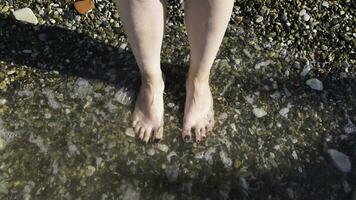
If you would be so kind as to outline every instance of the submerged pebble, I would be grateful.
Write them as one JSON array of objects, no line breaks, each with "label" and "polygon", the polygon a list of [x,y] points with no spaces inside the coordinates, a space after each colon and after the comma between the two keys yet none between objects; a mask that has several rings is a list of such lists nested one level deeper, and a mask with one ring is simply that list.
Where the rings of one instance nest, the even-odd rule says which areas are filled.
[{"label": "submerged pebble", "polygon": [[347,173],[351,171],[351,163],[349,157],[343,153],[338,151],[334,149],[328,149],[327,151],[329,155],[332,160],[334,165],[342,172]]},{"label": "submerged pebble", "polygon": [[20,21],[26,22],[31,24],[35,24],[35,26],[38,22],[38,21],[37,17],[36,17],[31,9],[26,7],[27,8],[24,8],[14,11],[13,14],[15,18],[16,19]]},{"label": "submerged pebble", "polygon": [[315,78],[311,79],[310,79],[306,81],[306,83],[310,88],[318,91],[322,91],[323,89],[323,83],[319,80]]},{"label": "submerged pebble", "polygon": [[178,164],[174,163],[175,164],[169,165],[167,166],[165,170],[166,178],[167,176],[168,181],[172,183],[173,182],[174,182],[178,179],[179,173],[179,168]]},{"label": "submerged pebble", "polygon": [[267,115],[267,112],[261,108],[253,108],[253,113],[257,118],[261,118]]},{"label": "submerged pebble", "polygon": [[128,128],[127,128],[125,132],[125,136],[126,135],[130,137],[135,137],[135,135],[134,131],[132,127]]}]

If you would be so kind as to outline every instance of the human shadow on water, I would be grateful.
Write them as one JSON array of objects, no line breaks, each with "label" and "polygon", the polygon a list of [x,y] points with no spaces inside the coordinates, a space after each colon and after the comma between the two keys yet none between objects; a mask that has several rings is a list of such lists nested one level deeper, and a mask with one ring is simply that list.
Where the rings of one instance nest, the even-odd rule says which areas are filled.
[{"label": "human shadow on water", "polygon": [[[82,177],[69,177],[64,186],[69,192],[73,187],[72,197],[86,196],[89,200],[102,198],[102,194],[113,194],[114,199],[118,189],[123,179],[132,179],[143,183],[138,185],[143,193],[147,193],[147,198],[158,196],[162,193],[167,192],[183,199],[187,198],[193,193],[200,197],[210,197],[214,199],[259,199],[269,199],[268,195],[278,198],[286,199],[291,198],[285,190],[291,188],[302,193],[308,197],[303,199],[312,199],[313,195],[320,199],[326,199],[331,193],[319,192],[317,186],[332,187],[326,182],[337,176],[326,170],[314,176],[309,176],[324,169],[326,163],[298,163],[307,168],[304,173],[300,173],[292,167],[279,168],[263,171],[248,172],[244,174],[250,187],[241,179],[238,167],[230,170],[226,169],[219,159],[211,166],[202,164],[201,168],[190,169],[180,165],[182,161],[177,161],[178,173],[174,161],[168,164],[171,170],[154,169],[159,166],[164,162],[152,159],[152,163],[144,161],[136,165],[152,165],[149,170],[146,166],[141,169],[131,170],[128,165],[121,166],[116,163],[129,163],[128,158],[124,157],[112,161],[108,161],[102,170],[88,178],[83,178],[84,182],[90,182],[92,186],[83,187],[79,185]],[[137,87],[138,83],[138,75],[133,56],[129,51],[120,49],[91,38],[84,34],[58,27],[34,26],[21,23],[10,18],[0,17],[0,34],[1,38],[0,49],[0,60],[17,65],[23,65],[41,70],[55,70],[64,76],[73,76],[102,81],[108,84]],[[234,102],[239,98],[236,88],[240,85],[241,90],[247,94],[251,91],[262,90],[265,84],[256,79],[253,73],[245,73],[248,78],[241,76],[231,83],[232,87],[226,91],[227,99],[232,100],[226,105],[239,107],[243,110],[248,110]],[[166,76],[168,93],[183,103],[184,99],[184,84],[176,84],[184,79],[185,71],[175,65],[163,63]],[[307,88],[292,84],[301,82],[299,80],[277,80],[293,91],[295,98],[292,103],[297,105],[299,101],[310,101],[312,106],[317,106],[317,102],[324,101],[325,105],[330,105],[329,98],[323,98],[315,93],[305,98],[301,98]],[[344,100],[346,89],[339,89],[355,82],[354,80],[336,81],[326,78],[324,84],[336,92],[327,94],[335,97],[335,101]],[[240,123],[243,133],[247,133],[247,129],[251,127],[255,119],[252,115],[246,115],[245,123]],[[51,192],[61,190],[49,187],[40,192],[43,197],[51,198]],[[38,180],[49,180],[52,174],[42,174],[36,169]],[[229,84],[227,79],[220,79],[222,89]],[[266,91],[261,93],[267,103],[270,93]],[[302,183],[309,184],[304,191],[297,190]],[[311,152],[311,160],[319,158],[318,152]],[[22,162],[31,163],[32,157],[18,159]],[[35,151],[29,145],[21,148],[28,152]],[[96,149],[97,144],[90,143],[88,149]],[[75,172],[79,166],[66,166]],[[335,109],[340,116],[343,108]],[[308,189],[314,190],[312,195],[308,196]],[[284,177],[279,180],[279,173],[284,173]],[[236,135],[230,138],[239,141]],[[305,197],[296,195],[296,200]],[[312,141],[313,145],[319,145],[317,141]],[[21,173],[22,167],[18,166],[17,170]],[[240,155],[230,155],[234,159]],[[27,177],[26,172],[22,172],[22,176]],[[235,149],[237,154],[241,153],[239,149]],[[173,181],[166,180],[173,176]],[[305,129],[312,128],[307,124]],[[179,156],[185,153],[177,152]],[[8,161],[16,164],[18,161]],[[353,84],[351,89],[356,89]],[[194,177],[189,172],[195,173]],[[271,139],[266,136],[265,140]],[[50,165],[47,161],[43,163]],[[239,137],[244,138],[240,133]],[[345,102],[353,101],[349,99]],[[39,158],[37,160],[47,160]],[[253,167],[253,163],[248,166]],[[24,177],[14,177],[20,179]],[[41,185],[41,181],[36,183]]]}]

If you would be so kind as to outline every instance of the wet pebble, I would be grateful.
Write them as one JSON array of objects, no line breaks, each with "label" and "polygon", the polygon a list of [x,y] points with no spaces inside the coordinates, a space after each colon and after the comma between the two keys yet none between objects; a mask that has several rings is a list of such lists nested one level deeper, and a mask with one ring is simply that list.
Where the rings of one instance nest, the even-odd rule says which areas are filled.
[{"label": "wet pebble", "polygon": [[314,78],[307,80],[306,83],[310,88],[314,90],[321,91],[323,90],[323,83],[319,80],[315,78]]},{"label": "wet pebble", "polygon": [[86,176],[92,176],[96,170],[97,169],[93,166],[89,165],[88,167],[87,165],[85,172]]},{"label": "wet pebble", "polygon": [[269,65],[274,65],[275,63],[275,62],[271,60],[268,60],[260,62],[256,64],[254,65],[256,66],[254,66],[256,70],[258,70],[262,68],[263,67],[267,67]]},{"label": "wet pebble", "polygon": [[351,134],[356,133],[356,125],[354,125],[350,119],[348,119],[348,123],[344,126],[344,130],[346,134]]},{"label": "wet pebble", "polygon": [[133,128],[127,128],[125,131],[125,135],[129,136],[130,137],[135,137],[135,134]]},{"label": "wet pebble", "polygon": [[61,104],[56,100],[54,92],[51,90],[46,88],[42,90],[42,92],[47,98],[49,106],[54,109],[59,109],[61,108]]},{"label": "wet pebble", "polygon": [[151,156],[155,155],[155,150],[152,148],[150,148],[146,151],[147,155]]},{"label": "wet pebble", "polygon": [[174,163],[175,164],[169,165],[167,166],[165,170],[166,178],[167,176],[168,181],[172,183],[173,182],[174,182],[178,179],[179,173],[179,168],[178,164]]},{"label": "wet pebble", "polygon": [[85,79],[80,77],[80,78],[77,79],[74,86],[74,91],[76,96],[82,99],[86,97],[86,96],[92,92],[92,87],[90,83]]},{"label": "wet pebble", "polygon": [[253,113],[257,118],[261,118],[267,115],[267,112],[261,108],[253,108]]},{"label": "wet pebble", "polygon": [[228,157],[226,152],[224,151],[220,151],[219,154],[221,160],[225,168],[230,168],[232,165],[232,160]]},{"label": "wet pebble", "polygon": [[262,16],[258,16],[255,21],[257,22],[255,23],[261,23],[263,21],[263,17]]},{"label": "wet pebble", "polygon": [[343,153],[338,151],[334,149],[329,149],[327,150],[328,154],[333,162],[333,163],[337,168],[338,169],[342,172],[347,173],[351,171],[351,163],[349,157]]},{"label": "wet pebble", "polygon": [[132,101],[132,97],[133,98],[131,94],[127,91],[126,90],[125,88],[121,88],[115,93],[114,100],[124,105],[130,105]]},{"label": "wet pebble", "polygon": [[329,2],[325,1],[323,1],[322,4],[322,6],[328,8],[329,6]]},{"label": "wet pebble", "polygon": [[167,145],[163,144],[158,144],[157,147],[160,151],[164,152],[168,152],[169,148]]},{"label": "wet pebble", "polygon": [[37,25],[38,21],[32,10],[29,8],[23,8],[18,10],[17,10],[13,12],[13,14],[16,20],[17,20],[29,23]]}]

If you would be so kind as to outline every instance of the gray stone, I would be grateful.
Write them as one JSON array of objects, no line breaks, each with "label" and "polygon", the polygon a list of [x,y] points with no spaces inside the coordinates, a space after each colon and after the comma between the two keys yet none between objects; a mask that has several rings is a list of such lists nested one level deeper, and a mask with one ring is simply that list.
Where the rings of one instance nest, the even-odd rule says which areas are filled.
[{"label": "gray stone", "polygon": [[311,88],[314,90],[321,91],[323,90],[323,84],[320,80],[313,78],[314,79],[310,79],[306,81],[306,84]]},{"label": "gray stone", "polygon": [[260,108],[253,108],[253,113],[257,118],[261,118],[267,115],[267,112],[264,110]]},{"label": "gray stone", "polygon": [[52,90],[45,88],[47,89],[43,89],[42,92],[47,98],[49,106],[54,109],[59,109],[61,108],[61,104],[56,100],[54,92]]},{"label": "gray stone", "polygon": [[158,144],[157,147],[160,151],[164,152],[168,152],[169,148],[167,145],[163,144]]},{"label": "gray stone", "polygon": [[327,151],[331,159],[332,160],[334,165],[342,172],[347,173],[351,171],[351,164],[350,160],[348,156],[334,149],[328,149],[328,151]]},{"label": "gray stone", "polygon": [[126,135],[130,137],[135,137],[135,134],[133,128],[127,128],[125,132],[125,136]]},{"label": "gray stone", "polygon": [[38,24],[38,21],[32,10],[29,8],[23,8],[18,10],[17,10],[13,12],[13,14],[15,18],[16,19],[20,21],[27,22],[27,23],[36,24],[34,25]]},{"label": "gray stone", "polygon": [[328,8],[329,6],[329,2],[325,1],[323,1],[322,4],[322,6]]},{"label": "gray stone", "polygon": [[172,183],[173,182],[174,182],[178,179],[179,173],[179,166],[177,164],[173,164],[168,166],[167,166],[165,170],[166,178],[167,176],[168,181]]},{"label": "gray stone", "polygon": [[274,65],[275,63],[275,62],[271,60],[268,60],[260,62],[256,64],[255,65],[255,69],[258,70],[262,68],[260,67],[265,67],[269,65]]},{"label": "gray stone", "polygon": [[344,130],[346,134],[351,134],[356,133],[356,127],[349,118],[348,120],[348,123],[344,126]]},{"label": "gray stone", "polygon": [[258,16],[255,21],[257,22],[255,23],[261,23],[263,21],[263,17],[262,16]]},{"label": "gray stone", "polygon": [[130,105],[132,101],[133,98],[130,92],[126,91],[124,88],[120,88],[115,94],[114,99],[115,101],[119,102],[124,105]]},{"label": "gray stone", "polygon": [[84,98],[92,92],[92,87],[88,80],[82,78],[78,78],[76,82],[75,81],[74,90],[76,96],[82,99]]}]

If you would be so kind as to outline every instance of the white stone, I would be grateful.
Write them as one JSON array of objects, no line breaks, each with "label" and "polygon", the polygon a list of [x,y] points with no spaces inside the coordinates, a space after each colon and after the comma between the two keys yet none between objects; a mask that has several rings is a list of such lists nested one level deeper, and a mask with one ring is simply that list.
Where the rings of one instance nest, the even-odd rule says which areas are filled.
[{"label": "white stone", "polygon": [[305,21],[309,21],[311,17],[309,16],[311,15],[306,14],[304,15],[303,16],[303,20]]},{"label": "white stone", "polygon": [[133,128],[127,128],[125,132],[125,136],[126,135],[130,137],[135,137],[135,134]]},{"label": "white stone", "polygon": [[270,60],[265,60],[267,61],[263,61],[259,63],[255,64],[255,69],[257,70],[261,68],[261,67],[265,67],[269,65],[273,65],[276,63],[274,61]]},{"label": "white stone", "polygon": [[320,80],[313,78],[314,79],[310,79],[306,81],[306,84],[311,88],[315,90],[322,91],[323,89],[323,84]]},{"label": "white stone", "polygon": [[257,118],[261,118],[267,115],[267,112],[264,110],[260,108],[255,108],[253,109],[253,113]]},{"label": "white stone", "polygon": [[325,1],[323,1],[322,3],[322,7],[323,6],[327,8],[329,7],[329,2]]},{"label": "white stone", "polygon": [[306,14],[306,10],[304,9],[302,9],[299,13],[300,16],[302,16]]},{"label": "white stone", "polygon": [[17,10],[13,12],[13,14],[16,20],[17,20],[30,23],[35,25],[38,24],[38,21],[32,10],[29,8],[24,8]]},{"label": "white stone", "polygon": [[347,173],[351,171],[351,164],[350,160],[348,156],[334,149],[330,149],[327,151],[329,155],[332,160],[334,165],[342,172]]},{"label": "white stone", "polygon": [[263,17],[262,16],[258,16],[256,20],[257,23],[259,23],[263,21]]},{"label": "white stone", "polygon": [[169,148],[167,145],[163,144],[158,144],[157,147],[160,151],[164,152],[168,152]]}]

